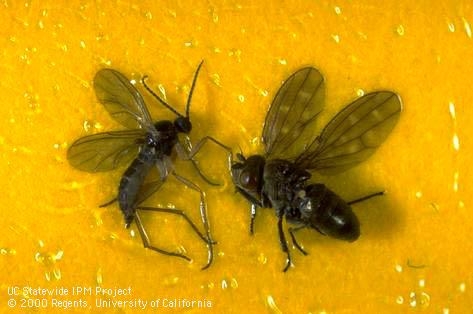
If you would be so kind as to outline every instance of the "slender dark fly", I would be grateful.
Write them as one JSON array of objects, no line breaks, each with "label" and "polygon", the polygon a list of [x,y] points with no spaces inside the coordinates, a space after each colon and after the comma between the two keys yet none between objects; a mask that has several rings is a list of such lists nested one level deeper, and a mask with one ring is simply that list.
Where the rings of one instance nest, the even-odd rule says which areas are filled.
[{"label": "slender dark fly", "polygon": [[[72,144],[67,153],[67,157],[71,165],[78,169],[89,172],[109,171],[131,162],[123,175],[118,188],[118,197],[100,207],[106,206],[117,201],[124,216],[126,229],[134,221],[142,239],[144,247],[166,255],[179,257],[190,261],[189,257],[179,252],[171,252],[152,245],[142,222],[140,211],[164,212],[181,216],[187,221],[192,229],[206,244],[208,248],[208,259],[204,269],[209,267],[213,259],[213,241],[210,230],[204,193],[196,184],[175,172],[172,164],[171,155],[174,149],[186,160],[190,160],[200,174],[207,182],[212,183],[202,173],[193,158],[205,142],[211,140],[231,153],[230,149],[213,138],[209,136],[203,138],[192,148],[188,145],[184,145],[179,139],[179,134],[188,135],[192,128],[189,112],[192,96],[202,61],[195,72],[187,101],[185,116],[178,112],[150,89],[145,83],[146,75],[142,81],[143,85],[162,105],[174,113],[177,117],[174,121],[164,120],[153,123],[150,114],[140,93],[123,74],[115,70],[106,68],[98,71],[94,79],[94,88],[98,99],[113,118],[129,130],[124,130],[105,132],[87,136],[78,139]],[[182,209],[148,207],[140,205],[160,188],[170,174],[186,186],[200,193],[200,214],[205,230],[204,235]],[[150,181],[145,179],[154,168],[159,171],[159,179]]]},{"label": "slender dark fly", "polygon": [[274,208],[276,213],[279,238],[282,250],[286,253],[287,259],[284,272],[292,265],[290,253],[283,228],[283,219],[294,226],[288,228],[289,234],[294,245],[302,254],[307,255],[296,239],[295,232],[303,228],[312,228],[324,235],[351,242],[357,240],[360,234],[359,222],[350,205],[384,193],[375,193],[350,202],[346,202],[322,183],[308,184],[311,174],[308,170],[314,170],[326,174],[334,174],[347,170],[368,158],[386,138],[398,121],[402,108],[399,96],[391,91],[378,91],[367,94],[354,101],[337,114],[325,127],[319,136],[313,137],[314,125],[324,103],[324,78],[316,68],[306,67],[292,74],[283,84],[276,95],[267,114],[264,124],[262,138],[265,148],[265,154],[245,157],[241,154],[237,154],[239,161],[232,165],[231,170],[233,181],[237,189],[251,204],[250,234],[253,233],[256,211],[258,207]]}]

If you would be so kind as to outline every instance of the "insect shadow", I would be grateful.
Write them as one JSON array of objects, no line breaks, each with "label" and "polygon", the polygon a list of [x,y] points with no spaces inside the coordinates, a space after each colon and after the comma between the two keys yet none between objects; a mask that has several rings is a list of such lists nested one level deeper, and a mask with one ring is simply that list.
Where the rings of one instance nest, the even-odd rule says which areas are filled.
[{"label": "insect shadow", "polygon": [[399,96],[391,91],[378,91],[367,94],[354,101],[337,114],[325,127],[319,136],[314,136],[314,127],[317,117],[323,108],[325,94],[324,79],[320,72],[312,67],[306,67],[295,72],[283,83],[272,102],[264,123],[262,138],[266,154],[246,157],[241,153],[237,154],[239,161],[234,163],[231,168],[232,179],[238,192],[244,196],[251,204],[250,234],[253,234],[256,212],[258,207],[273,208],[278,219],[277,225],[280,245],[287,257],[284,272],[293,264],[283,228],[283,218],[293,226],[287,228],[293,244],[303,255],[308,254],[296,240],[295,232],[303,228],[310,228],[330,237],[351,242],[357,240],[360,234],[359,222],[350,206],[385,192],[378,192],[347,202],[321,183],[307,184],[312,174],[307,170],[314,170],[326,174],[335,174],[347,170],[368,158],[386,138],[398,121],[402,107]]},{"label": "insect shadow", "polygon": [[[189,160],[202,178],[210,184],[216,185],[202,173],[194,157],[207,142],[212,142],[229,152],[229,162],[231,163],[232,150],[211,136],[204,137],[193,147],[179,138],[179,134],[188,135],[192,129],[189,113],[192,97],[199,72],[204,61],[202,61],[195,72],[187,101],[185,115],[181,114],[155,93],[151,89],[145,82],[147,76],[143,77],[142,84],[161,104],[177,116],[174,121],[162,120],[153,123],[150,114],[140,93],[123,74],[115,70],[107,68],[98,71],[94,79],[94,87],[97,98],[113,118],[129,130],[110,131],[91,135],[80,138],[73,143],[68,150],[67,157],[71,165],[77,169],[89,172],[98,172],[109,171],[131,162],[121,178],[118,189],[118,196],[100,207],[107,206],[117,201],[124,216],[126,229],[135,221],[143,243],[144,247],[166,255],[178,257],[190,261],[188,256],[180,252],[173,252],[152,245],[141,218],[140,211],[149,211],[173,214],[183,217],[197,235],[206,243],[208,250],[207,262],[202,269],[208,268],[213,260],[213,247],[215,243],[211,235],[204,192],[200,187],[174,170],[171,158],[174,149],[182,159]],[[141,204],[161,187],[170,174],[175,177],[179,182],[200,194],[200,215],[206,234],[202,232],[183,210],[172,208],[163,208],[142,206]],[[146,179],[153,168],[159,171],[159,179],[150,181]]]}]

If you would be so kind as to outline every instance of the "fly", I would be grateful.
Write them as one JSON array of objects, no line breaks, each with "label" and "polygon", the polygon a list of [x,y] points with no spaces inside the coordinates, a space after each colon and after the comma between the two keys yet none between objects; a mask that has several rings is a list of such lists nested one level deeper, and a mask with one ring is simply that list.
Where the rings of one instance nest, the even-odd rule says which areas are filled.
[{"label": "fly", "polygon": [[241,153],[237,155],[239,162],[233,163],[231,170],[232,178],[238,192],[244,196],[251,204],[250,234],[253,234],[256,212],[259,207],[274,208],[278,220],[277,225],[280,245],[287,258],[283,271],[287,271],[292,263],[283,226],[283,218],[293,226],[287,229],[294,245],[303,255],[308,254],[296,240],[295,232],[303,228],[312,228],[324,235],[351,242],[357,240],[360,234],[359,222],[350,205],[354,204],[384,193],[378,192],[347,203],[322,183],[308,184],[311,174],[308,170],[315,170],[321,173],[334,174],[347,170],[368,158],[387,137],[398,121],[402,107],[399,96],[391,91],[378,91],[367,94],[354,101],[337,114],[325,127],[319,136],[314,138],[313,131],[316,118],[323,108],[325,94],[323,77],[319,71],[312,67],[305,67],[292,74],[283,84],[275,96],[265,119],[262,137],[266,154],[244,157]]},{"label": "fly", "polygon": [[[68,150],[67,157],[71,165],[77,169],[89,172],[98,172],[109,171],[131,162],[123,175],[118,188],[118,197],[107,203],[100,206],[103,207],[117,201],[124,217],[126,229],[130,227],[131,223],[135,222],[143,242],[144,247],[166,255],[178,257],[190,261],[189,257],[179,252],[168,251],[152,245],[142,221],[140,211],[161,212],[178,215],[184,218],[193,230],[206,244],[208,248],[208,257],[207,264],[201,269],[206,269],[211,265],[213,258],[213,241],[210,230],[204,192],[194,183],[174,171],[171,159],[171,155],[174,149],[186,160],[190,160],[198,172],[207,182],[213,183],[202,174],[193,157],[200,149],[205,142],[212,141],[231,153],[230,149],[215,139],[209,136],[202,138],[193,149],[182,144],[179,140],[178,134],[188,135],[192,129],[189,112],[192,96],[203,60],[195,72],[187,101],[185,116],[178,112],[150,89],[145,83],[146,75],[142,80],[143,85],[162,105],[174,113],[177,117],[174,121],[164,120],[153,123],[150,114],[140,93],[123,74],[115,70],[107,68],[98,71],[94,79],[94,87],[97,98],[113,118],[129,130],[110,131],[82,137],[75,141]],[[160,188],[170,174],[187,187],[196,191],[200,194],[200,214],[205,230],[205,235],[199,230],[194,222],[181,209],[148,207],[140,205]],[[156,167],[159,172],[159,179],[147,182],[148,174]]]}]

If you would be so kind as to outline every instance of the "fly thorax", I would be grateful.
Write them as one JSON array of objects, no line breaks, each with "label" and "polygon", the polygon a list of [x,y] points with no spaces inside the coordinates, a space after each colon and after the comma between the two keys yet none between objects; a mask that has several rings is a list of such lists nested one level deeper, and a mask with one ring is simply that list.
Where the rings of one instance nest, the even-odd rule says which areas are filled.
[{"label": "fly thorax", "polygon": [[154,146],[144,145],[140,148],[139,156],[138,154],[138,159],[139,159],[144,162],[150,162],[154,160],[156,155],[156,150]]},{"label": "fly thorax", "polygon": [[173,148],[176,144],[178,140],[176,127],[175,127],[173,122],[166,120],[156,122],[155,126],[157,133],[153,138],[153,144],[156,149],[156,153],[160,156],[165,155],[170,156]]},{"label": "fly thorax", "polygon": [[264,171],[264,187],[263,189],[273,203],[278,201],[287,202],[292,202],[294,199],[296,191],[303,189],[306,181],[310,178],[310,173],[298,167],[293,163],[286,160],[276,159],[267,162]]},{"label": "fly thorax", "polygon": [[294,188],[299,188],[303,186],[307,180],[311,177],[310,173],[305,170],[300,168],[295,164],[289,161],[280,159],[275,159],[267,162],[265,166],[264,176],[264,180],[276,180],[290,185]]}]

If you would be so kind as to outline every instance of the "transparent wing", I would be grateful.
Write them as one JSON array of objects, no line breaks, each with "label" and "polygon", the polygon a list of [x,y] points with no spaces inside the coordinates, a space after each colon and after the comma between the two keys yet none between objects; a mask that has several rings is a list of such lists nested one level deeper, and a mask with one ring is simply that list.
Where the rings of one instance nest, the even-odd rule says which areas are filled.
[{"label": "transparent wing", "polygon": [[306,144],[314,139],[313,132],[313,126],[316,118],[323,108],[324,96],[325,94],[323,77],[317,69],[311,67],[307,67],[297,71],[288,78],[283,84],[276,95],[267,114],[263,130],[263,141],[265,144],[266,156],[272,158],[283,157],[286,159],[293,159],[300,155]]},{"label": "transparent wing", "polygon": [[320,172],[329,174],[343,171],[368,158],[387,137],[398,121],[402,108],[401,101],[398,95],[389,91],[380,91],[367,94],[351,103],[335,116],[323,130],[320,136],[316,138],[296,160],[297,164],[306,169],[316,169]]},{"label": "transparent wing", "polygon": [[94,79],[94,86],[97,98],[104,106],[113,118],[124,126],[130,129],[135,129],[141,127],[153,132],[154,128],[150,114],[139,91],[135,88],[125,76],[116,70],[106,68],[98,71]]},{"label": "transparent wing", "polygon": [[161,179],[157,179],[149,182],[144,183],[141,187],[137,196],[136,203],[136,204],[140,205],[145,201],[148,199],[161,188],[165,181]]},{"label": "transparent wing", "polygon": [[73,143],[68,150],[67,155],[70,164],[77,169],[89,172],[99,172],[111,170],[130,161],[137,156],[140,143],[145,137],[144,130],[136,129],[138,130],[127,130],[107,132],[87,136],[80,138]]}]

